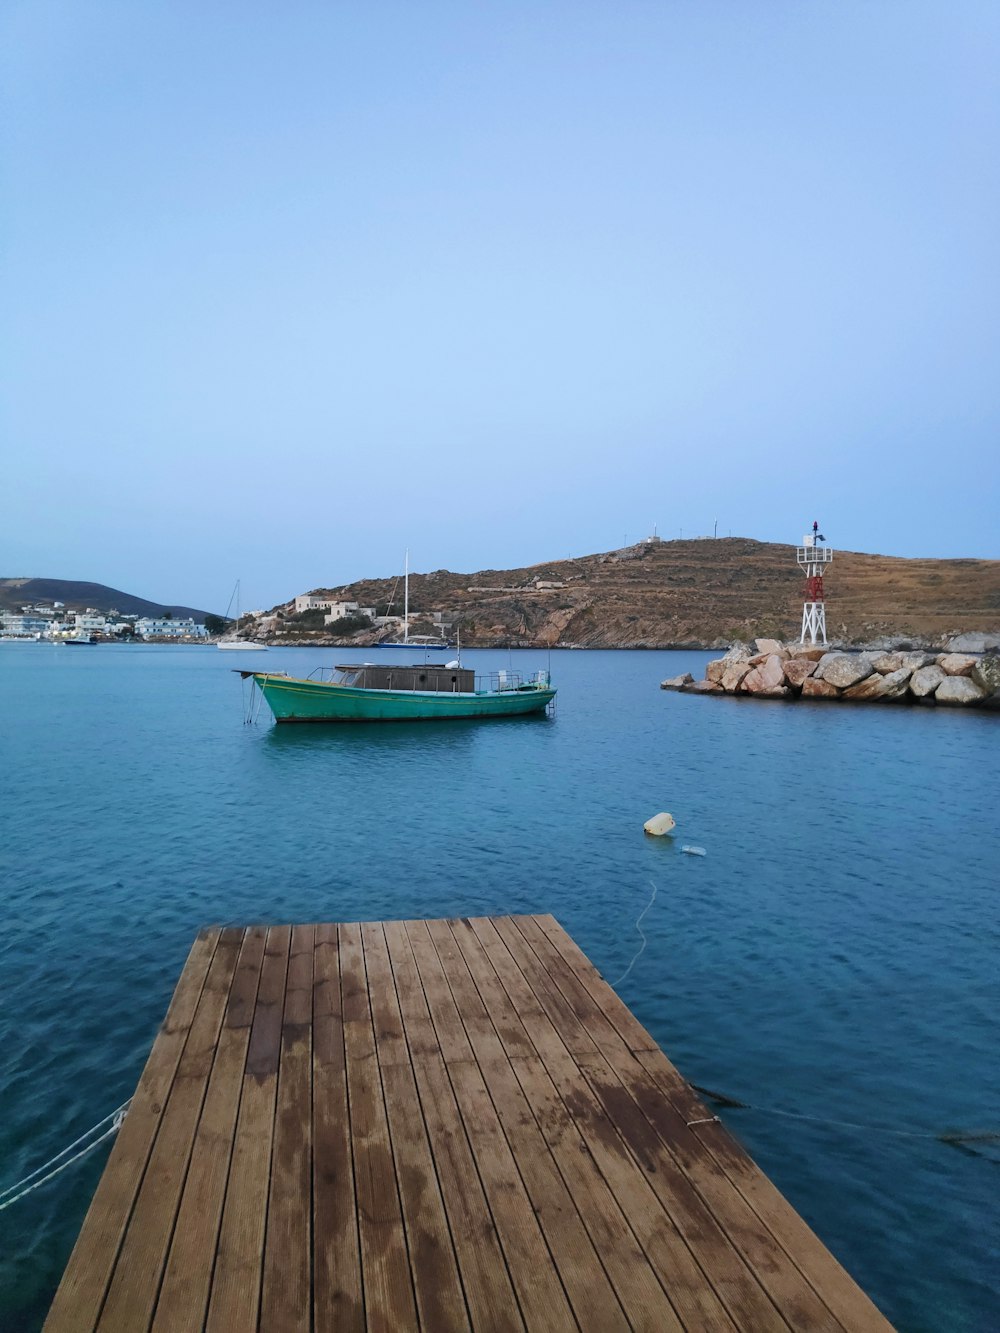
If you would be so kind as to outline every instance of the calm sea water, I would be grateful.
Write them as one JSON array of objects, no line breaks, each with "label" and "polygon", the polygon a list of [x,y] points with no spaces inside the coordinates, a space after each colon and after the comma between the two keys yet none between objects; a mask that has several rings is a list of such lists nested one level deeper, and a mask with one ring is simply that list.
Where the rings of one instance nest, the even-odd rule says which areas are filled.
[{"label": "calm sea water", "polygon": [[[209,922],[275,922],[553,911],[610,980],[623,973],[640,942],[633,923],[656,889],[644,926],[649,943],[620,991],[688,1078],[754,1104],[816,1118],[801,1120],[754,1110],[721,1112],[756,1158],[891,1319],[905,1330],[984,1330],[999,1325],[998,1152],[977,1154],[902,1133],[1000,1129],[998,1031],[1000,718],[929,710],[768,704],[682,696],[658,690],[661,677],[700,668],[708,654],[554,652],[550,663],[559,692],[556,718],[487,723],[275,730],[268,717],[247,728],[232,656],[203,648],[1,646],[0,857],[5,915],[0,938],[0,1186],[16,1181],[131,1094],[197,927]],[[0,1215],[0,1329],[39,1328],[105,1159],[104,1149]],[[267,664],[302,675],[335,657],[328,649],[271,651]],[[679,823],[673,841],[645,838],[642,821],[666,808]],[[509,665],[508,653],[467,653],[478,670]],[[545,654],[518,653],[514,669],[546,666]],[[704,859],[681,854],[681,843],[704,846]]]}]

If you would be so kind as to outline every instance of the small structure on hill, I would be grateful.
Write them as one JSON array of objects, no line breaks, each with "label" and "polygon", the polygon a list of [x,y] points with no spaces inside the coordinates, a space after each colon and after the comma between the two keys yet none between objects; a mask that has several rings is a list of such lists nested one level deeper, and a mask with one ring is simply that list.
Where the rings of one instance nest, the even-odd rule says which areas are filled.
[{"label": "small structure on hill", "polygon": [[806,582],[800,638],[802,643],[827,645],[823,575],[823,569],[833,560],[833,551],[823,545],[826,539],[819,531],[818,521],[814,521],[812,533],[802,537],[802,545],[797,548],[797,563],[806,575]]}]

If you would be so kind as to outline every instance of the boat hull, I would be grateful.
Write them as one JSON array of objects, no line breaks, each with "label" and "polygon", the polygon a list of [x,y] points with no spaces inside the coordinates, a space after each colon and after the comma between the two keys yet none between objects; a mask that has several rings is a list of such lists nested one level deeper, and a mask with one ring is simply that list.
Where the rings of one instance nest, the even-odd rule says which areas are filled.
[{"label": "boat hull", "polygon": [[554,688],[527,687],[503,691],[467,693],[428,692],[361,689],[296,678],[252,673],[278,723],[388,722],[512,717],[544,712],[556,693]]}]

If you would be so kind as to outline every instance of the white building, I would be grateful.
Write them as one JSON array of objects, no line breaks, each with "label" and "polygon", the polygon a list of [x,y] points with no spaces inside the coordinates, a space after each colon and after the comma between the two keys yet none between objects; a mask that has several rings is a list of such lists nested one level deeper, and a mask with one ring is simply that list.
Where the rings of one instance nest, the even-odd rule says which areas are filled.
[{"label": "white building", "polygon": [[320,609],[329,609],[333,603],[330,597],[319,594],[310,593],[296,596],[294,608],[296,615],[309,610]]},{"label": "white building", "polygon": [[329,603],[329,612],[324,618],[324,624],[329,625],[348,616],[362,615],[374,621],[375,617],[375,607],[362,607],[356,602],[339,601]]},{"label": "white building", "polygon": [[74,627],[76,632],[85,634],[100,633],[105,633],[108,628],[106,616],[89,607],[86,612],[79,612],[74,615]]},{"label": "white building", "polygon": [[172,619],[144,617],[135,621],[135,634],[142,638],[202,638],[208,636],[205,626],[190,619]]},{"label": "white building", "polygon": [[34,614],[6,612],[0,615],[0,632],[7,636],[32,638],[49,631],[51,624],[50,620]]}]

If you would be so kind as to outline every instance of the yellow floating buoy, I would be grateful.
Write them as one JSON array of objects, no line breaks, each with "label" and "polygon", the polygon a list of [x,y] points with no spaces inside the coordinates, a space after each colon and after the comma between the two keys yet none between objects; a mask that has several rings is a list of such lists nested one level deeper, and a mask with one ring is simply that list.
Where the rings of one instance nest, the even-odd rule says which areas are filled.
[{"label": "yellow floating buoy", "polygon": [[646,821],[643,826],[645,833],[655,836],[663,836],[671,832],[677,826],[673,817],[669,812],[660,812]]}]

